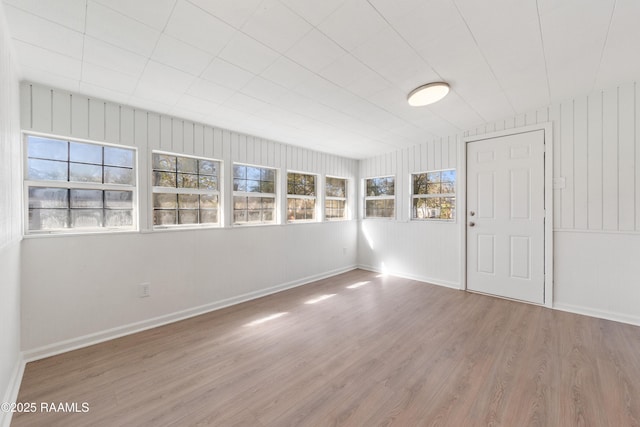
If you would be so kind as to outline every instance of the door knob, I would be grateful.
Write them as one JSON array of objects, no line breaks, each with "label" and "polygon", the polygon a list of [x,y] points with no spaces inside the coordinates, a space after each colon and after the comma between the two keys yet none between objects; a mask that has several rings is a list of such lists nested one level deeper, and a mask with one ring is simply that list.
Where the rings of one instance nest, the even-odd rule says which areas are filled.
[{"label": "door knob", "polygon": [[469,225],[469,227],[474,227],[476,224],[474,222],[470,222]]},{"label": "door knob", "polygon": [[475,216],[475,212],[474,211],[470,211],[469,215],[471,216]]}]

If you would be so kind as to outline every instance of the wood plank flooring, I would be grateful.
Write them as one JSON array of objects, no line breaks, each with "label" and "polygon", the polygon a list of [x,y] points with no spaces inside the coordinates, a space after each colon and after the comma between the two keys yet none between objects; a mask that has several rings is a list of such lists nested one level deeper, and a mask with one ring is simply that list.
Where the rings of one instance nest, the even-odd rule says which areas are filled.
[{"label": "wood plank flooring", "polygon": [[12,426],[324,426],[640,426],[640,327],[632,326],[449,289],[408,280],[357,270],[332,278],[180,322],[27,364],[18,402],[89,402],[90,412],[15,414]]}]

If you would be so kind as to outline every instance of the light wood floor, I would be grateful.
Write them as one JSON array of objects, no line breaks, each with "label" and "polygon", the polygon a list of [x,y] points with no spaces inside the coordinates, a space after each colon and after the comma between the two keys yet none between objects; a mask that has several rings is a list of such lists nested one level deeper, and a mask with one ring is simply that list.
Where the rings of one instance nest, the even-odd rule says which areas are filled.
[{"label": "light wood floor", "polygon": [[[199,425],[236,426],[457,426],[640,426],[640,328],[392,277],[378,277],[373,273],[356,270],[343,275],[177,323],[28,364],[19,396],[19,402],[88,402],[91,410],[83,414],[15,414],[12,426],[182,426]],[[332,293],[330,298],[309,305],[304,302]],[[262,323],[250,323],[278,313],[287,313]],[[358,282],[369,282],[357,288],[346,288]]]}]

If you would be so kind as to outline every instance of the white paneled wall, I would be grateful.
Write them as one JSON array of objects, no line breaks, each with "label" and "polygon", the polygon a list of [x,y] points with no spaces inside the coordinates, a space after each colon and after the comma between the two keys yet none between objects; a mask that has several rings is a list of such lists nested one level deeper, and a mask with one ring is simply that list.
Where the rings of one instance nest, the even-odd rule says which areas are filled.
[{"label": "white paneled wall", "polygon": [[449,286],[461,286],[463,280],[459,276],[461,248],[458,224],[409,222],[409,178],[411,173],[436,168],[453,167],[462,168],[460,153],[464,148],[462,138],[549,122],[553,123],[553,174],[556,184],[553,190],[554,240],[554,307],[616,320],[640,324],[640,287],[638,283],[637,263],[632,261],[630,253],[637,257],[640,243],[640,142],[637,130],[640,124],[640,112],[637,107],[640,91],[635,82],[566,101],[508,119],[487,124],[446,140],[427,142],[416,147],[361,161],[361,178],[379,175],[396,175],[397,220],[363,220],[359,242],[359,262],[361,266],[379,270],[384,266],[389,272]]},{"label": "white paneled wall", "polygon": [[[284,225],[230,227],[232,162],[270,166],[278,169],[280,177],[281,215],[283,221],[286,203],[286,170],[292,170],[346,177],[351,181],[351,194],[355,194],[358,169],[358,161],[300,148],[86,97],[24,82],[21,86],[23,130],[133,146],[138,149],[141,223],[142,233],[68,236],[30,237],[23,241],[23,323],[22,346],[29,357],[37,357],[215,308],[353,268],[356,264],[357,242],[357,220]],[[224,211],[224,228],[151,232],[151,225],[148,163],[152,149],[216,158],[223,161]],[[142,299],[136,296],[138,283],[151,282],[151,297]],[[353,210],[357,197],[351,197]]]},{"label": "white paneled wall", "polygon": [[[364,268],[388,272],[459,289],[461,283],[459,277],[459,227],[457,222],[417,221],[410,221],[410,196],[411,188],[410,175],[414,173],[458,167],[460,138],[455,136],[449,138],[437,140],[377,157],[361,161],[360,168],[361,177],[366,178],[378,176],[394,175],[396,180],[395,190],[396,198],[396,219],[366,219],[361,222],[359,240],[359,264]],[[361,218],[363,206],[361,202],[360,206]]]},{"label": "white paneled wall", "polygon": [[[15,58],[13,57],[2,5],[0,3],[0,402],[15,402],[23,366],[20,351],[20,273],[21,201],[20,136],[18,78]],[[0,410],[0,425],[8,424],[12,414]]]}]

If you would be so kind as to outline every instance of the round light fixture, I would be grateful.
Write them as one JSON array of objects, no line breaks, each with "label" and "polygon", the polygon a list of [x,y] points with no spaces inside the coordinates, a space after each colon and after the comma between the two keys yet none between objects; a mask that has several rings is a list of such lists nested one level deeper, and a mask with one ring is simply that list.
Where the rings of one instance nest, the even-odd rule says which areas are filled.
[{"label": "round light fixture", "polygon": [[434,82],[419,87],[410,92],[407,98],[409,105],[414,106],[425,106],[437,102],[446,96],[449,91],[449,84],[442,82]]}]

